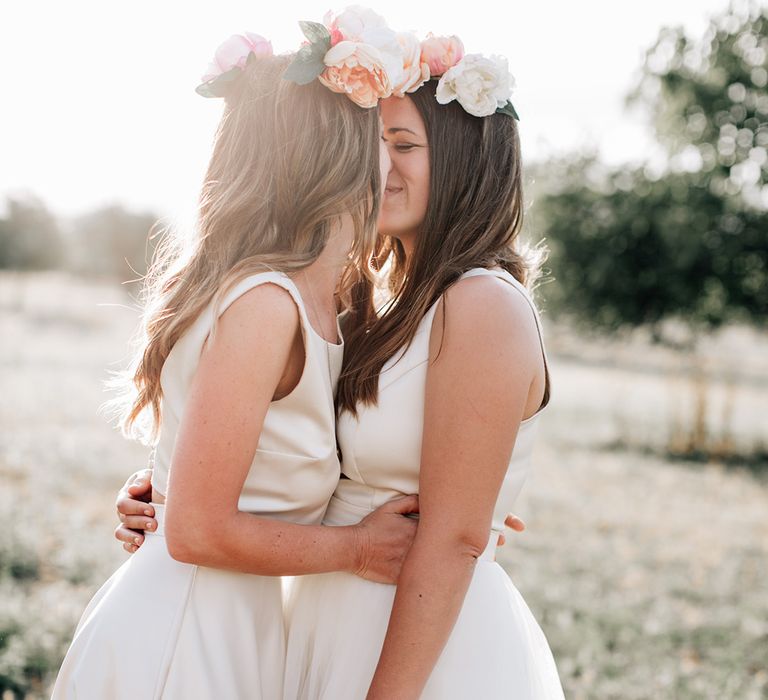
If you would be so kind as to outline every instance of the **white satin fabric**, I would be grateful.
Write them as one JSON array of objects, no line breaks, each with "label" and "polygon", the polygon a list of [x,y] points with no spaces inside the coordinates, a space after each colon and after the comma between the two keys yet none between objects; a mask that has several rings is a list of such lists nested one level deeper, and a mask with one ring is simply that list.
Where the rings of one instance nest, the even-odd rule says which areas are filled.
[{"label": "white satin fabric", "polygon": [[[531,457],[541,411],[521,423],[505,479],[495,506],[488,547],[478,562],[458,620],[423,692],[421,700],[562,700],[563,693],[553,656],[543,632],[509,577],[494,560],[495,547],[506,513],[511,511],[531,468]],[[396,587],[373,583],[343,572],[296,578],[287,610],[289,629],[284,700],[364,700],[383,643]],[[377,406],[360,406],[356,418],[345,412],[336,423],[344,475],[329,505],[324,522],[329,525],[351,525],[391,498],[418,492],[418,483],[430,334],[437,304],[423,318],[412,344],[389,361],[382,370]],[[540,318],[526,289],[506,271],[475,269],[463,276],[495,275],[523,294],[530,304],[541,337]]]},{"label": "white satin fabric", "polygon": [[[58,676],[53,695],[54,700],[142,700],[237,699],[275,700],[283,696],[285,636],[281,579],[219,570],[177,562],[169,556],[163,533],[163,507],[155,505],[160,528],[147,536],[145,544],[103,585],[84,612]],[[299,308],[305,348],[305,365],[298,386],[286,397],[271,403],[239,503],[240,510],[306,524],[319,524],[340,475],[334,432],[333,394],[341,367],[343,346],[328,344],[311,326],[298,289],[289,277],[276,271],[247,276],[225,295],[217,311],[210,305],[172,349],[162,371],[164,421],[155,460],[154,486],[165,494],[175,438],[202,348],[216,316],[244,293],[260,284],[272,283],[287,289]]]}]

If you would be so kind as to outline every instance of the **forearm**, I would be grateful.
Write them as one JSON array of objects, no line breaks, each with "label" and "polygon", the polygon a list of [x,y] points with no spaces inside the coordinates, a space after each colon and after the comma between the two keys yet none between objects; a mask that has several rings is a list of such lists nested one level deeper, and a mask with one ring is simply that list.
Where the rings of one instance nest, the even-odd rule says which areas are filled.
[{"label": "forearm", "polygon": [[478,552],[458,540],[431,541],[427,538],[421,539],[418,533],[405,562],[397,586],[397,590],[386,636],[376,671],[368,695],[368,700],[399,700],[418,699],[450,635],[462,606],[475,569]]},{"label": "forearm", "polygon": [[175,524],[173,517],[166,519],[166,537],[171,555],[178,560],[204,566],[270,576],[297,575],[338,571],[356,571],[361,549],[360,535],[355,527],[334,527],[318,525],[301,525],[237,511],[207,523],[201,523],[191,528]]}]

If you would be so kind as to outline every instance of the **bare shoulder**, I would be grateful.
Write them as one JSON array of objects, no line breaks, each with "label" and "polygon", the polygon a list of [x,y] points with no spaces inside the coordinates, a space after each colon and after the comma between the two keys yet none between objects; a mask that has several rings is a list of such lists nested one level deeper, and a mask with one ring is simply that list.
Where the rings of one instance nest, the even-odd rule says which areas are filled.
[{"label": "bare shoulder", "polygon": [[277,284],[265,282],[247,290],[230,303],[219,316],[215,332],[206,344],[207,349],[212,344],[225,345],[237,352],[252,353],[261,347],[266,352],[284,357],[293,343],[299,329],[300,322],[299,311],[295,302],[289,291]]},{"label": "bare shoulder", "polygon": [[225,310],[220,316],[220,320],[226,323],[257,329],[267,324],[271,327],[282,327],[295,330],[299,323],[299,313],[296,303],[288,290],[278,284],[270,282],[265,282],[248,290],[236,298]]},{"label": "bare shoulder", "polygon": [[448,289],[438,310],[444,317],[446,342],[463,337],[473,345],[495,342],[509,343],[522,349],[528,348],[536,355],[538,351],[538,334],[535,318],[529,302],[520,291],[497,277],[489,275],[480,275],[461,279]]}]

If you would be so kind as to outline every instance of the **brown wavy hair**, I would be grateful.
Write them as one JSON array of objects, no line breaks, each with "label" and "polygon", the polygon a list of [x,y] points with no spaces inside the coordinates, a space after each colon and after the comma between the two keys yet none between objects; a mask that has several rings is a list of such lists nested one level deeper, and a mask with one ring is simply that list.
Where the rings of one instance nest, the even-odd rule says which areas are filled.
[{"label": "brown wavy hair", "polygon": [[380,194],[378,109],[360,109],[345,96],[333,93],[316,81],[302,87],[281,78],[293,55],[252,59],[227,95],[199,201],[195,235],[190,243],[171,230],[162,242],[145,281],[143,332],[132,368],[112,384],[123,390],[112,406],[125,433],[149,441],[156,439],[162,421],[160,372],[172,348],[209,303],[217,304],[230,287],[251,273],[272,270],[287,272],[302,270],[318,258],[327,243],[331,228],[343,213],[349,213],[354,221],[355,240],[345,280],[350,285],[369,269],[366,264],[374,250]]},{"label": "brown wavy hair", "polygon": [[516,120],[506,114],[496,114],[481,118],[471,116],[456,101],[441,106],[435,99],[436,81],[432,80],[404,99],[412,99],[424,122],[429,148],[430,179],[427,212],[416,239],[412,256],[407,260],[402,244],[395,238],[385,235],[379,237],[372,263],[378,270],[387,264],[389,300],[381,311],[374,306],[375,287],[369,278],[359,280],[351,294],[352,305],[344,321],[346,348],[342,373],[338,386],[337,408],[355,413],[358,403],[376,405],[380,372],[387,361],[411,342],[422,319],[429,309],[464,272],[474,268],[501,266],[529,289],[533,285],[544,259],[543,247],[521,247],[517,239],[522,227],[524,210],[520,146]]}]

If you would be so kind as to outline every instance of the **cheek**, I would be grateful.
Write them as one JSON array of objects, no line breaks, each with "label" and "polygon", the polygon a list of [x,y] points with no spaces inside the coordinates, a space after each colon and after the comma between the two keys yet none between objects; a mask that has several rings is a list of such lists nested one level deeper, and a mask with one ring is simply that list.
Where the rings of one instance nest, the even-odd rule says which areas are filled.
[{"label": "cheek", "polygon": [[384,142],[380,140],[379,155],[379,164],[381,180],[381,185],[382,193],[386,185],[387,178],[392,166],[392,163],[389,151]]}]

